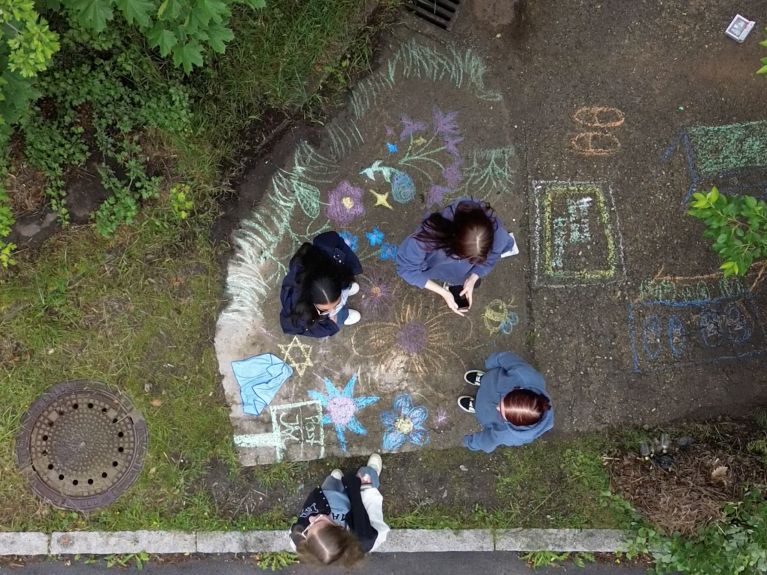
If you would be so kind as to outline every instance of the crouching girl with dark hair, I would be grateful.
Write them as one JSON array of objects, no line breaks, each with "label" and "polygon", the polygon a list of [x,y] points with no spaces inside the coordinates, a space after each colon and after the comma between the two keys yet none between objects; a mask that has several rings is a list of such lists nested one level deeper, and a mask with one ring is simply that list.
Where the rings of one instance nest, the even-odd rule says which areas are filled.
[{"label": "crouching girl with dark hair", "polygon": [[[456,202],[439,212],[432,213],[424,220],[416,231],[403,241],[398,250],[397,261],[397,272],[404,280],[412,285],[432,291],[442,297],[451,310],[462,316],[471,307],[474,290],[481,278],[489,274],[502,256],[516,253],[516,246],[513,237],[505,229],[487,203],[464,199]],[[438,282],[445,282],[451,286],[453,293]]]},{"label": "crouching girl with dark hair", "polygon": [[530,443],[552,428],[554,421],[551,399],[545,389],[545,383],[541,374],[519,357],[510,352],[494,353],[486,361],[486,371],[472,370],[465,372],[464,381],[478,387],[476,397],[462,396],[458,398],[459,408],[475,415],[484,430],[464,437],[464,444],[469,450],[491,452],[498,446],[520,446]]},{"label": "crouching girl with dark hair", "polygon": [[280,315],[281,327],[285,333],[319,338],[333,335],[339,331],[341,325],[353,325],[361,319],[360,312],[346,308],[347,298],[359,292],[359,286],[354,280],[355,275],[362,273],[362,266],[356,255],[334,230],[318,235],[311,243],[304,243],[289,262],[289,270],[282,283],[280,296],[282,307]]},{"label": "crouching girl with dark hair", "polygon": [[382,496],[378,488],[382,465],[380,454],[372,454],[365,466],[360,468],[356,474],[343,475],[340,469],[334,469],[321,486],[314,489],[307,498],[295,524],[291,527],[290,539],[301,561],[320,565],[341,564],[348,567],[358,563],[366,553],[376,550],[386,539],[389,529],[383,519]]}]

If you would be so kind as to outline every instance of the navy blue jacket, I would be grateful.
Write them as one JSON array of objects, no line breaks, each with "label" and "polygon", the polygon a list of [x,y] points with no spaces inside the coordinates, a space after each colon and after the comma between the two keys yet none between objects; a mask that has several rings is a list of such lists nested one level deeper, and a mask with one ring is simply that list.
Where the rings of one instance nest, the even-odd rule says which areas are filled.
[{"label": "navy blue jacket", "polygon": [[[302,321],[294,322],[291,316],[300,296],[300,287],[296,282],[296,276],[303,268],[294,258],[290,263],[289,270],[282,283],[280,297],[282,308],[280,314],[280,323],[284,333],[320,338],[333,335],[339,331],[339,326],[327,316],[322,316],[312,326],[308,326]],[[336,262],[349,269],[354,276],[362,273],[362,267],[359,259],[339,235],[334,230],[320,234],[311,243]]]}]

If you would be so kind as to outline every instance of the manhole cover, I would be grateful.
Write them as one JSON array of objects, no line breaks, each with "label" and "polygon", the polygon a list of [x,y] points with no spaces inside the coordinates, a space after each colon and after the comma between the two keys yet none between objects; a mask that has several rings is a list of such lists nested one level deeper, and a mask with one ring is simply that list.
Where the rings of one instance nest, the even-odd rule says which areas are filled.
[{"label": "manhole cover", "polygon": [[412,0],[406,5],[416,16],[438,27],[446,30],[450,28],[455,16],[461,0]]},{"label": "manhole cover", "polygon": [[89,381],[68,381],[55,386],[38,399],[23,418],[21,430],[16,440],[16,455],[17,465],[35,493],[58,507],[85,511],[110,504],[134,482],[141,469],[147,445],[147,429],[144,419],[127,398],[111,390],[103,384]]}]

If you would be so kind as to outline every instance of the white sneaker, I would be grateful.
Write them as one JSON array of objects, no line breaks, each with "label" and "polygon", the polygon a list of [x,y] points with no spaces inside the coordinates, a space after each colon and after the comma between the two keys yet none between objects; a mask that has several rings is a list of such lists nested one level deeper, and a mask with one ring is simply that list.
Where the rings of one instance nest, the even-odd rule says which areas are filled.
[{"label": "white sneaker", "polygon": [[509,235],[514,242],[512,249],[503,253],[502,253],[500,257],[503,258],[510,257],[519,254],[519,248],[513,233],[509,232]]},{"label": "white sneaker", "polygon": [[382,472],[382,459],[380,455],[376,453],[372,453],[367,462],[367,466],[373,468],[377,473],[380,476]]},{"label": "white sneaker", "polygon": [[361,314],[357,311],[349,308],[348,312],[349,314],[347,318],[344,322],[345,326],[353,325],[357,323],[361,320]]},{"label": "white sneaker", "polygon": [[352,296],[356,294],[360,291],[360,285],[356,282],[352,282],[352,283],[348,289],[348,296]]},{"label": "white sneaker", "polygon": [[343,478],[343,474],[341,470],[337,468],[331,471],[330,475],[334,478],[338,480],[342,480]]}]

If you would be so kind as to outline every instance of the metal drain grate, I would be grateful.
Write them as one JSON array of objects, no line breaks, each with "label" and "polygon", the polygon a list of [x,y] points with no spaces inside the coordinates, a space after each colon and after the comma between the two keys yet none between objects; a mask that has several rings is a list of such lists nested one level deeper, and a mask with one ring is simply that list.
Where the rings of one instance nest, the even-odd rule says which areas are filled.
[{"label": "metal drain grate", "polygon": [[452,24],[459,6],[461,0],[411,0],[408,4],[408,8],[418,17],[440,28],[447,30]]},{"label": "metal drain grate", "polygon": [[18,467],[34,492],[57,507],[86,511],[110,504],[134,482],[140,472],[147,445],[147,429],[144,419],[127,398],[114,392],[103,384],[89,381],[69,381],[55,386],[38,399],[23,418],[21,430],[16,440],[16,458]]}]

